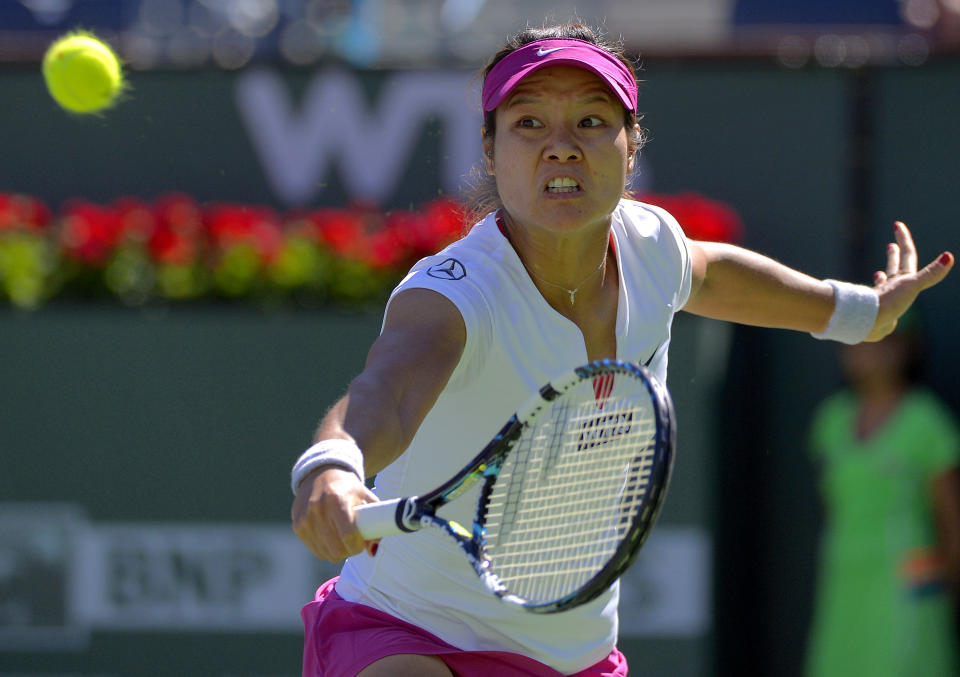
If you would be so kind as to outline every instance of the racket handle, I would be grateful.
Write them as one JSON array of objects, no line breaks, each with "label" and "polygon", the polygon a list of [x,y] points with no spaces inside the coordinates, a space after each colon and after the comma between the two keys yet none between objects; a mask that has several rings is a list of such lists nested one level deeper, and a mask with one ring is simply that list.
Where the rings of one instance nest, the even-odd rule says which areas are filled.
[{"label": "racket handle", "polygon": [[353,509],[356,525],[358,530],[365,540],[374,540],[386,536],[405,532],[397,523],[398,510],[402,510],[407,498],[397,498],[357,506]]}]

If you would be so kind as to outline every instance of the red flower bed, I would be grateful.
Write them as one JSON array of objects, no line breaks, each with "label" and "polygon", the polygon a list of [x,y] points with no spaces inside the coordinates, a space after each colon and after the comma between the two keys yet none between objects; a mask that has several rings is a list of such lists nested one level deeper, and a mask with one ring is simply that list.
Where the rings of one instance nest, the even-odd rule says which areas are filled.
[{"label": "red flower bed", "polygon": [[[383,211],[362,204],[344,208],[297,209],[284,214],[263,206],[228,203],[200,203],[184,193],[166,194],[151,202],[124,196],[105,206],[84,200],[69,200],[56,214],[32,196],[0,193],[0,295],[19,308],[35,308],[52,298],[117,298],[133,306],[155,301],[205,298],[242,299],[274,303],[288,300],[353,305],[380,302],[415,261],[442,248],[466,232],[463,207],[451,199],[437,199],[414,211]],[[694,194],[667,196],[642,195],[641,200],[664,207],[675,216],[692,239],[738,240],[742,229],[738,216],[727,206]]]},{"label": "red flower bed", "polygon": [[681,193],[672,195],[641,195],[638,199],[646,203],[662,207],[677,219],[687,236],[692,239],[710,241],[733,242],[740,240],[743,233],[742,223],[737,213],[726,204],[706,198],[695,193]]}]

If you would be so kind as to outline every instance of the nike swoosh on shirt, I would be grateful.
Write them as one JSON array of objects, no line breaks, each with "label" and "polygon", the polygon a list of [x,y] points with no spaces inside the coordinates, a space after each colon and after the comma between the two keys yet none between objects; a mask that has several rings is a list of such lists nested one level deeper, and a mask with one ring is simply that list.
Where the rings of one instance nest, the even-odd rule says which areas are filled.
[{"label": "nike swoosh on shirt", "polygon": [[538,48],[538,51],[536,52],[537,56],[544,56],[551,53],[560,50],[568,48],[561,45],[561,47],[553,48],[546,50],[541,49],[543,48]]},{"label": "nike swoosh on shirt", "polygon": [[649,367],[655,357],[658,353],[661,347],[665,344],[663,342],[658,345],[649,358],[644,364],[644,366]]}]

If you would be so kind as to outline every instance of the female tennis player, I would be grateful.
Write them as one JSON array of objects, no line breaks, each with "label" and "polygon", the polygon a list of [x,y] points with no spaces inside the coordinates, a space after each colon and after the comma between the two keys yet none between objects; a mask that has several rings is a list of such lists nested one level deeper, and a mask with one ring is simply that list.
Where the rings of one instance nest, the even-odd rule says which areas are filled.
[{"label": "female tennis player", "polygon": [[[306,629],[303,675],[459,677],[577,675],[581,677],[626,676],[626,661],[617,648],[617,585],[589,603],[561,613],[534,616],[489,594],[457,547],[444,534],[428,530],[366,543],[355,528],[352,507],[381,499],[417,495],[444,483],[480,450],[521,402],[555,375],[594,359],[617,358],[645,365],[665,382],[672,317],[679,310],[739,323],[796,330],[849,343],[880,340],[921,292],[944,279],[954,263],[950,252],[920,270],[909,229],[898,222],[885,266],[871,287],[815,279],[758,254],[731,245],[689,241],[670,213],[626,198],[625,187],[643,137],[637,122],[637,82],[628,58],[585,26],[572,25],[519,32],[498,51],[484,70],[482,90],[484,159],[496,200],[464,238],[414,266],[389,299],[381,334],[370,350],[365,368],[321,421],[313,444],[294,466],[293,530],[318,558],[334,561],[347,557],[340,577],[324,584],[302,612]],[[449,516],[469,525],[472,503],[451,504]],[[366,488],[363,477],[377,473],[375,494]]]}]

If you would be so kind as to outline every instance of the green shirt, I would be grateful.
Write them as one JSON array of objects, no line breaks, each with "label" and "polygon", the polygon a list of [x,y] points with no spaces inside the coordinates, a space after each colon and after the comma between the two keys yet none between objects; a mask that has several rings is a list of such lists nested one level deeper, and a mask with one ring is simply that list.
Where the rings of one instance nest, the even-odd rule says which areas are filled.
[{"label": "green shirt", "polygon": [[935,556],[937,536],[933,512],[932,483],[937,475],[957,465],[960,454],[960,434],[950,412],[927,390],[916,390],[905,395],[889,419],[867,440],[856,439],[857,402],[848,391],[831,397],[816,411],[811,433],[812,452],[823,468],[821,487],[828,521],[821,545],[816,611],[812,628],[807,677],[955,677],[958,673],[951,607]]}]

